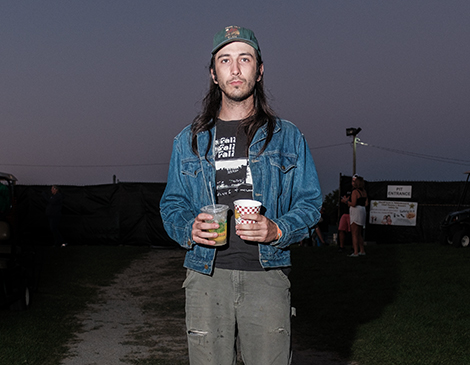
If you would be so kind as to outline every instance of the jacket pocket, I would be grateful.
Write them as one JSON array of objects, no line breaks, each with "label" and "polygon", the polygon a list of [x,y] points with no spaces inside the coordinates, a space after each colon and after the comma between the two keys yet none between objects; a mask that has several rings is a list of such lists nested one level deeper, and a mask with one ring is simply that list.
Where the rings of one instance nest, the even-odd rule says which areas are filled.
[{"label": "jacket pocket", "polygon": [[297,156],[295,155],[289,155],[277,154],[275,155],[271,155],[268,157],[271,165],[279,169],[280,172],[285,174],[297,167]]},{"label": "jacket pocket", "polygon": [[181,164],[182,165],[181,169],[181,173],[186,176],[196,178],[199,172],[200,174],[201,170],[201,165],[199,160],[196,160],[193,159],[189,160],[183,160]]},{"label": "jacket pocket", "polygon": [[266,176],[267,181],[266,182],[269,186],[270,196],[276,199],[276,216],[280,216],[288,210],[295,173],[297,165],[297,156],[293,155],[279,154],[273,154],[268,157],[270,168],[269,176]]}]

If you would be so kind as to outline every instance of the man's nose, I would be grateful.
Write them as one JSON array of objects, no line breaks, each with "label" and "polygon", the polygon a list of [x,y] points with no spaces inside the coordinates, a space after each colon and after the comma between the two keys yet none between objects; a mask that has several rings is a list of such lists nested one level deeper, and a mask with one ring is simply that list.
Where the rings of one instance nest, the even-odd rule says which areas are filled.
[{"label": "man's nose", "polygon": [[232,64],[231,73],[233,75],[239,75],[240,73],[240,69],[238,63],[236,63],[236,62]]}]

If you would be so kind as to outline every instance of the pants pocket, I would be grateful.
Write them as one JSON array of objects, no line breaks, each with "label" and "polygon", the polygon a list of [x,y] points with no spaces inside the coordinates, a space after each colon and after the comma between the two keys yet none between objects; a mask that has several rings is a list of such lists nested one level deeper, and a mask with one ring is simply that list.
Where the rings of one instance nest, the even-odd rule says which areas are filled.
[{"label": "pants pocket", "polygon": [[197,273],[193,270],[187,269],[186,276],[186,277],[182,285],[182,288],[187,288],[192,280],[196,274]]}]

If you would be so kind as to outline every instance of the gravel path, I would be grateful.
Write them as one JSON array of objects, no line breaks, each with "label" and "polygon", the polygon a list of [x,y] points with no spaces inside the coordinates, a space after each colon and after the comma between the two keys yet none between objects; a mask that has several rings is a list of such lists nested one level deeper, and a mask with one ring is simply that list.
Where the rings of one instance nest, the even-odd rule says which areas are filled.
[{"label": "gravel path", "polygon": [[[155,249],[141,259],[134,261],[129,268],[117,276],[115,282],[110,286],[102,288],[100,302],[89,306],[86,312],[80,315],[83,330],[76,334],[76,340],[69,344],[69,355],[60,365],[107,365],[150,364],[154,363],[171,365],[188,364],[184,317],[184,291],[181,286],[185,276],[185,270],[182,266],[184,251],[175,249]],[[342,361],[332,354],[313,351],[296,351],[294,353],[293,365],[353,365],[353,363]]]}]

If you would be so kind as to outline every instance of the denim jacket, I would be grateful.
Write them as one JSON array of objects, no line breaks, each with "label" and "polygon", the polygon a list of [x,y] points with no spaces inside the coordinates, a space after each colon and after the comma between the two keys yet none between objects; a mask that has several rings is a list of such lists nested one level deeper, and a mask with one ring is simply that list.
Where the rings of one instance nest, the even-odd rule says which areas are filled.
[{"label": "denim jacket", "polygon": [[[282,232],[282,237],[278,240],[268,243],[259,243],[259,260],[264,269],[290,267],[290,256],[289,245],[298,242],[307,237],[320,218],[320,210],[322,199],[316,168],[306,141],[304,137],[294,124],[278,118],[272,139],[263,153],[259,155],[267,134],[266,125],[258,130],[249,148],[249,162],[253,183],[253,199],[261,202],[264,208],[264,215],[276,223]],[[215,196],[215,168],[214,151],[212,147],[206,159],[205,154],[210,137],[208,132],[198,133],[198,157],[193,152],[191,146],[191,131],[189,125],[174,139],[173,150],[170,163],[166,188],[160,202],[161,215],[165,229],[171,238],[187,249],[184,267],[206,274],[212,274],[216,249],[211,247],[196,244],[192,239],[192,226],[196,217],[200,212],[200,208],[212,203],[211,192]],[[215,126],[211,133],[215,139]]]}]

